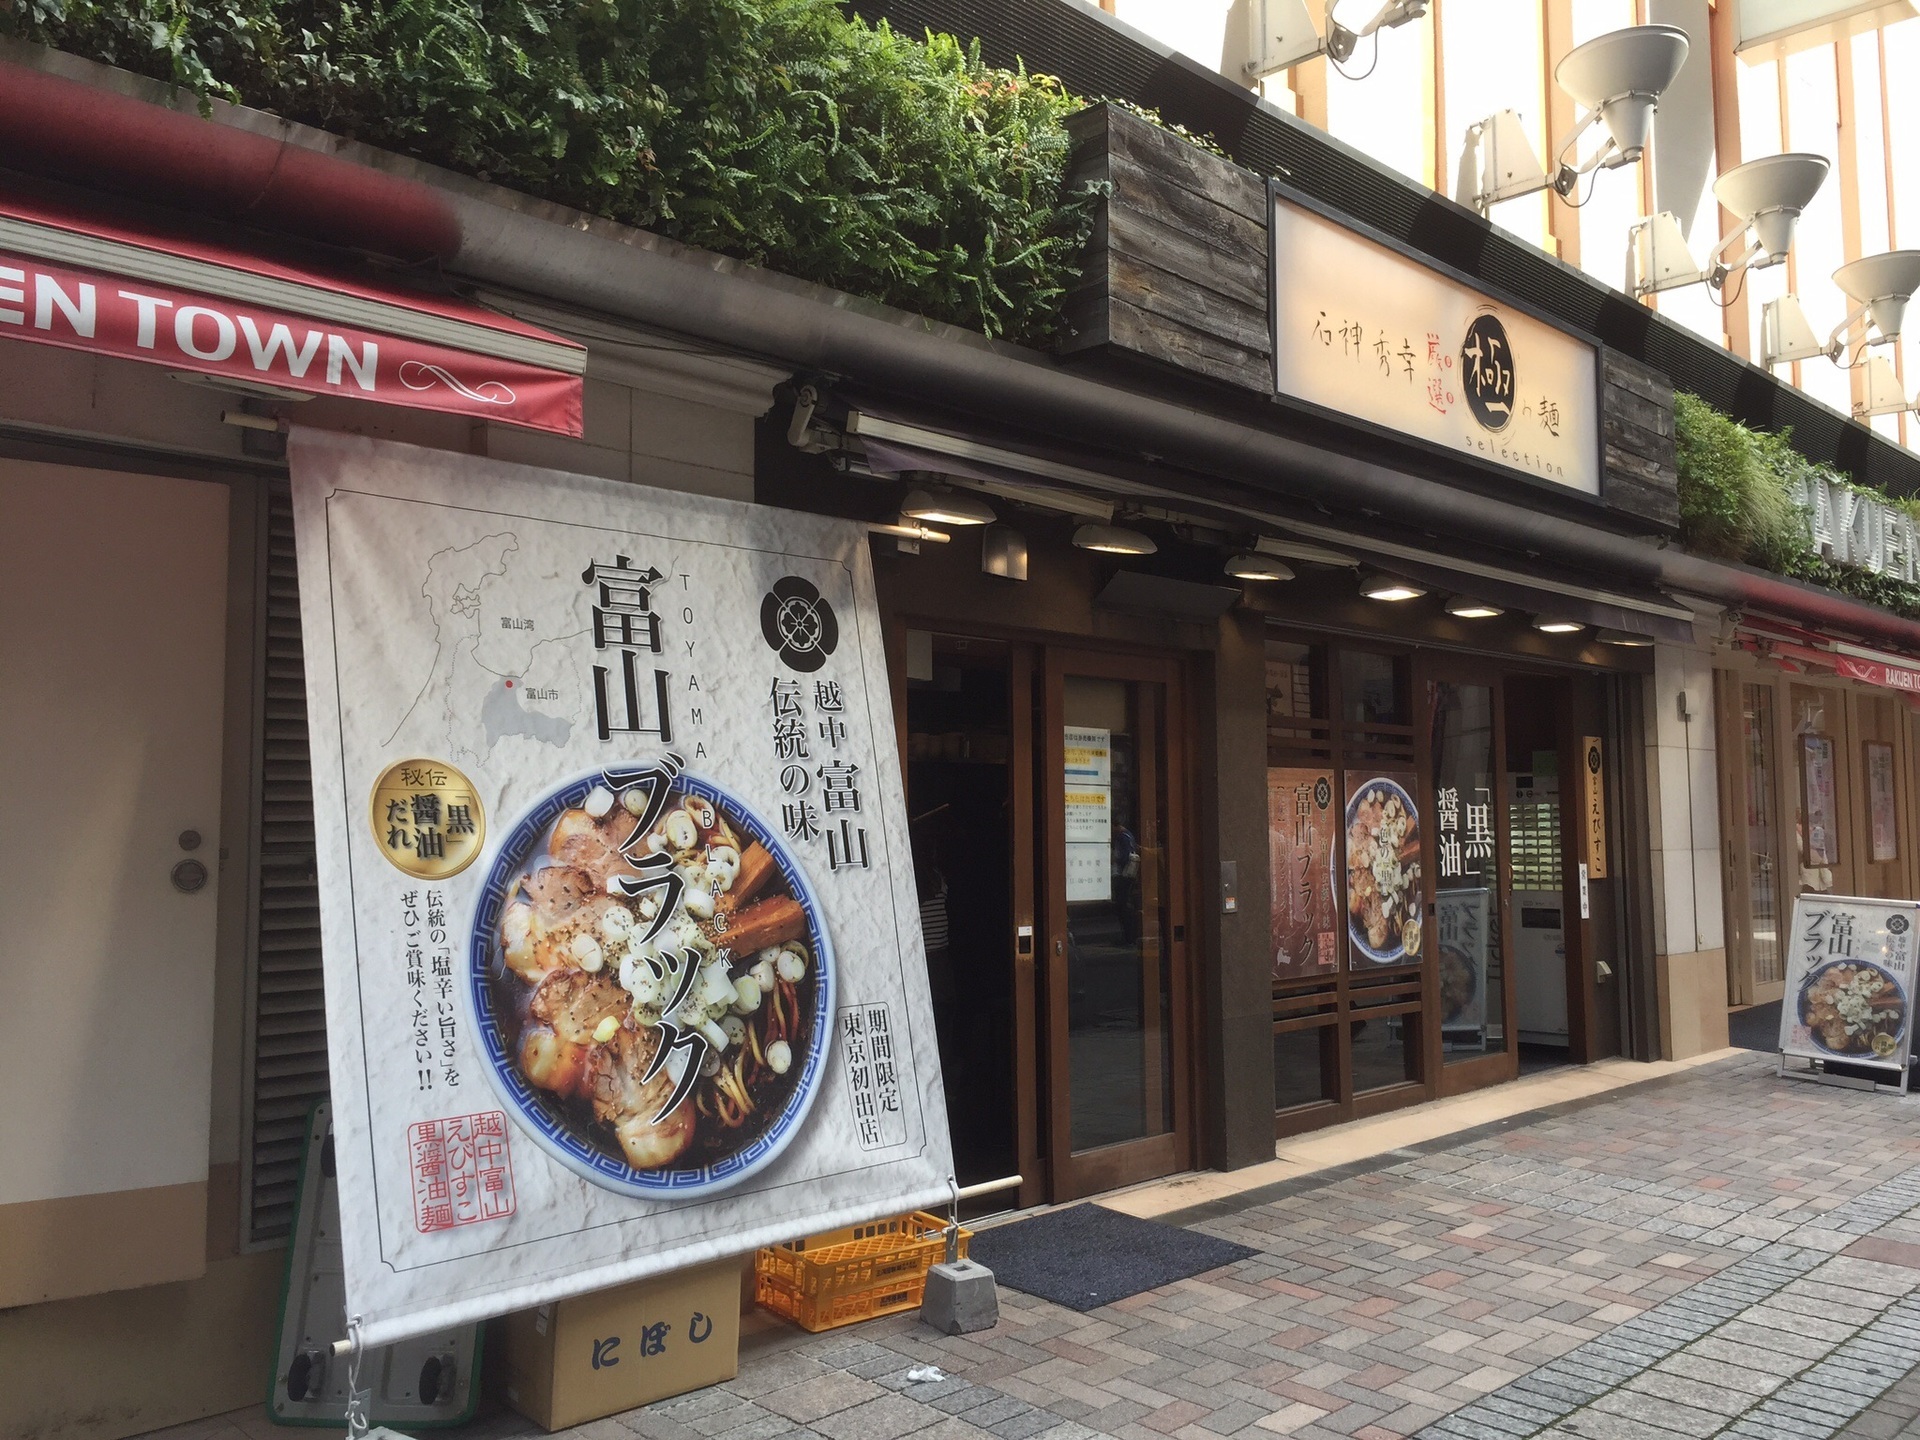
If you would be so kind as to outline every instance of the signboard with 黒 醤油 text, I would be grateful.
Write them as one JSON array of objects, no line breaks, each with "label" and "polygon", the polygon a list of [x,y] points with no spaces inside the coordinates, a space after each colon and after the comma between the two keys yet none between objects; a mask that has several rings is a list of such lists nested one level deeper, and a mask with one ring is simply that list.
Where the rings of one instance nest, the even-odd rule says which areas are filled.
[{"label": "signboard with \u9ed2 \u91a4\u6cb9 text", "polygon": [[331,1084],[348,1309],[373,1345],[924,1206],[946,1195],[951,1161],[891,709],[865,531],[846,522],[299,428],[289,437],[313,767]]}]

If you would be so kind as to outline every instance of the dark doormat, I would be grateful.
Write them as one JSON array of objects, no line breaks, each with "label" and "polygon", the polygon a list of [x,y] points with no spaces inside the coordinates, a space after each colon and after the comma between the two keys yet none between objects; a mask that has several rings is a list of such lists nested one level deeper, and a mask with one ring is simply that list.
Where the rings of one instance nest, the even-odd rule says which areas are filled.
[{"label": "dark doormat", "polygon": [[1134,1217],[1086,1203],[979,1232],[970,1243],[970,1257],[991,1269],[999,1284],[1083,1312],[1257,1255],[1257,1250],[1190,1230]]},{"label": "dark doormat", "polygon": [[1729,1018],[1730,1046],[1756,1051],[1773,1052],[1778,1049],[1781,1003],[1777,1000],[1730,1013]]}]

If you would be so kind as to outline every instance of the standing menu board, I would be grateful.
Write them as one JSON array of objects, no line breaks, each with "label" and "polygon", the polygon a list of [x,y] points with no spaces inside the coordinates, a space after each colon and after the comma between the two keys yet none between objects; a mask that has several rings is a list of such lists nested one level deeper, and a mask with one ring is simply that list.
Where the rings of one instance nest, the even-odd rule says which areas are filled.
[{"label": "standing menu board", "polygon": [[1920,933],[1920,902],[1806,894],[1796,899],[1788,948],[1779,1045],[1782,1056],[1875,1067],[1904,1074],[1911,1050],[1916,969],[1916,933]]},{"label": "standing menu board", "polygon": [[951,1159],[881,635],[864,527],[841,521],[296,427],[290,445],[313,768],[331,1085],[347,1303],[371,1346],[931,1204],[947,1195]]}]

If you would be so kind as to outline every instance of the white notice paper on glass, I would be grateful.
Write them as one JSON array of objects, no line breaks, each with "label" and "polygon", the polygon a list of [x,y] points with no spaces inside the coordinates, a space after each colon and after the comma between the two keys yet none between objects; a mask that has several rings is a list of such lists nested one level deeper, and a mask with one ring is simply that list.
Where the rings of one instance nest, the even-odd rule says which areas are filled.
[{"label": "white notice paper on glass", "polygon": [[1070,843],[1065,845],[1066,901],[1070,903],[1110,900],[1111,896],[1110,846],[1105,843]]}]

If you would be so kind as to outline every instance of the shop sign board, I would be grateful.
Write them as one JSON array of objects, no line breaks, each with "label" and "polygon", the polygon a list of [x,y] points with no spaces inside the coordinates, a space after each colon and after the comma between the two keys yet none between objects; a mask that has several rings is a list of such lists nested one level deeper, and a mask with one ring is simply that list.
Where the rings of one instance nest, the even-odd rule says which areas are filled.
[{"label": "shop sign board", "polygon": [[1369,772],[1348,771],[1344,823],[1345,876],[1341,884],[1346,907],[1350,968],[1419,964],[1423,948],[1422,841],[1418,806],[1413,799],[1418,777],[1411,771]]},{"label": "shop sign board", "polygon": [[1273,768],[1267,774],[1272,907],[1271,912],[1272,978],[1282,980],[1333,971],[1336,963],[1337,936],[1332,867],[1339,813],[1334,806],[1334,772],[1327,768]]},{"label": "shop sign board", "polygon": [[1904,1073],[1911,1049],[1920,901],[1846,897],[1806,893],[1796,899],[1789,941],[1779,1039],[1779,1051],[1786,1057],[1880,1067]]},{"label": "shop sign board", "polygon": [[1278,392],[1348,420],[1365,422],[1526,477],[1597,497],[1601,487],[1598,353],[1596,347],[1526,311],[1496,299],[1410,255],[1286,197],[1274,190],[1271,211],[1274,382]]},{"label": "shop sign board", "polygon": [[314,777],[329,1051],[348,1306],[369,1345],[483,1318],[934,1203],[946,1195],[951,1159],[881,635],[864,529],[845,522],[298,428],[290,439]]}]

